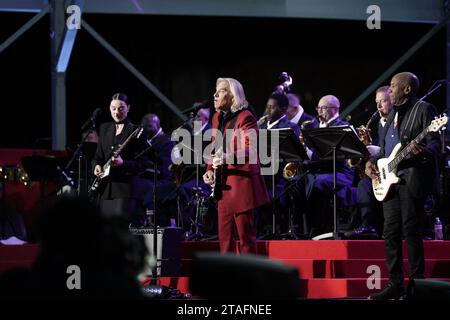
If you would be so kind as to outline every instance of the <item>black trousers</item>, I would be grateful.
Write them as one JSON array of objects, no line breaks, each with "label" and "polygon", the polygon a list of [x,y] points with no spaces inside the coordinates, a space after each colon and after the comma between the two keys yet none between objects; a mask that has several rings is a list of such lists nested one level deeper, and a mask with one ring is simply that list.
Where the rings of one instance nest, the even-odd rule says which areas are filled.
[{"label": "black trousers", "polygon": [[372,182],[370,178],[366,176],[365,178],[360,180],[357,187],[357,214],[360,217],[355,217],[355,220],[361,220],[357,222],[360,225],[374,227],[379,233],[382,229],[382,203],[376,200],[372,187]]},{"label": "black trousers", "polygon": [[403,285],[403,277],[402,232],[406,241],[409,267],[409,278],[424,278],[424,252],[422,236],[424,209],[425,198],[418,198],[411,195],[407,187],[403,184],[393,185],[391,192],[383,203],[384,219],[384,229],[383,233],[385,244],[385,249],[390,281],[397,285]]}]

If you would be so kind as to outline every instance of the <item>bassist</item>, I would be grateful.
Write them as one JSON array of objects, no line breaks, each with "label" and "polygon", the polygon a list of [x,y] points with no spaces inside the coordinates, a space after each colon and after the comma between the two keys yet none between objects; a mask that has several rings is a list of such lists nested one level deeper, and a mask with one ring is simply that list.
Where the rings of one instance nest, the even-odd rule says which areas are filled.
[{"label": "bassist", "polygon": [[[437,133],[430,133],[420,143],[412,142],[410,155],[399,164],[397,174],[400,179],[399,183],[392,186],[389,193],[383,202],[384,222],[383,236],[385,244],[386,260],[389,273],[389,281],[386,288],[379,293],[373,294],[368,298],[375,299],[399,299],[404,295],[403,278],[402,235],[406,240],[409,265],[409,278],[415,279],[424,277],[424,252],[421,232],[424,213],[424,205],[426,196],[435,192],[438,186],[438,168],[437,164],[440,147],[440,141]],[[428,126],[437,114],[435,107],[426,102],[418,100],[416,96],[419,86],[419,80],[414,74],[407,72],[402,72],[393,77],[390,84],[389,94],[394,107],[388,118],[380,139],[380,152],[377,156],[366,163],[366,174],[376,180],[378,169],[375,164],[377,159],[388,157],[398,142],[404,146],[410,142]]]}]

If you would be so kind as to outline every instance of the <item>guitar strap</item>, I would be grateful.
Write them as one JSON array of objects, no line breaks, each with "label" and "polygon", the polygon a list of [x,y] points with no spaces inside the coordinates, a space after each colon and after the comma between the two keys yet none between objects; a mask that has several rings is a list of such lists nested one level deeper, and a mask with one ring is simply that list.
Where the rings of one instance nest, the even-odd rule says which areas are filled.
[{"label": "guitar strap", "polygon": [[405,139],[407,143],[412,139],[412,127],[416,120],[417,114],[417,112],[423,101],[418,101],[416,102],[408,116],[408,117],[403,134],[403,139],[401,139],[401,140]]}]

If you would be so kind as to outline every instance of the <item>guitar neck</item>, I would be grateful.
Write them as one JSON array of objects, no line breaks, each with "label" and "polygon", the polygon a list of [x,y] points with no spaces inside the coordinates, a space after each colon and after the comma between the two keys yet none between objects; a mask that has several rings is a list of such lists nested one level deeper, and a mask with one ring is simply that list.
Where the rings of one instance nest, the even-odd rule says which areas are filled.
[{"label": "guitar neck", "polygon": [[414,139],[404,148],[397,154],[391,162],[389,162],[388,167],[389,171],[391,171],[395,169],[404,158],[410,154],[411,150],[411,146],[413,141],[417,143],[418,143],[427,135],[429,131],[429,127],[428,126]]},{"label": "guitar neck", "polygon": [[139,132],[140,128],[139,126],[138,128],[131,133],[127,138],[119,147],[117,150],[113,152],[113,154],[108,160],[104,166],[104,168],[110,165],[113,157],[117,157],[123,150],[126,146],[137,133]]}]

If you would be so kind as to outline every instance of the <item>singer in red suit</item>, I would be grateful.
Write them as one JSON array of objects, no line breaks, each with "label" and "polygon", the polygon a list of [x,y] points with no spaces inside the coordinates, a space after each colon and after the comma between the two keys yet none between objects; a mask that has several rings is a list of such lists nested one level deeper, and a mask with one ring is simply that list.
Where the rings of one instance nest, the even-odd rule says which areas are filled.
[{"label": "singer in red suit", "polygon": [[[219,78],[216,82],[216,91],[214,95],[214,106],[216,111],[212,119],[213,133],[212,138],[215,152],[203,177],[206,184],[217,186],[214,175],[214,169],[221,174],[215,175],[220,185],[220,196],[218,200],[218,231],[221,253],[234,252],[234,235],[236,229],[240,240],[240,254],[256,253],[256,236],[254,228],[254,209],[267,203],[269,199],[264,181],[261,175],[259,160],[257,156],[257,147],[255,139],[248,138],[247,133],[254,133],[257,139],[258,130],[256,118],[247,108],[248,106],[242,86],[237,80],[230,78]],[[227,140],[234,141],[228,145]],[[223,140],[217,131],[222,133]],[[226,134],[233,135],[227,138]]]}]

